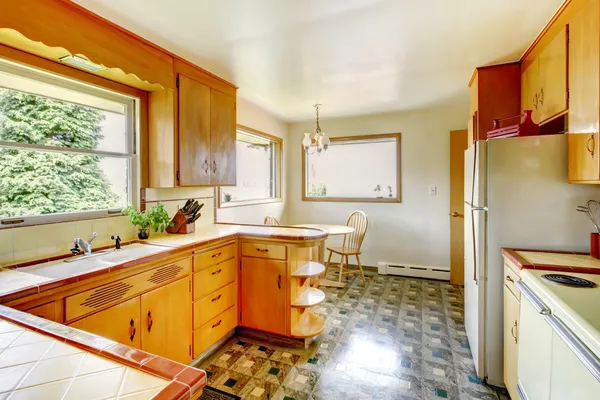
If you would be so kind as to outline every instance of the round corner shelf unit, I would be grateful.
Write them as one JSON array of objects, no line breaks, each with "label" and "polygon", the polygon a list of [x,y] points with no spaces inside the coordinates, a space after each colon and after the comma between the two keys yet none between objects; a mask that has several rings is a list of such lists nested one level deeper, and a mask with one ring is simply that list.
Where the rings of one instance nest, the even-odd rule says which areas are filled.
[{"label": "round corner shelf unit", "polygon": [[301,308],[306,308],[313,307],[320,304],[325,301],[326,296],[324,292],[316,288],[311,287],[303,291],[301,295],[296,298],[291,304],[292,307]]},{"label": "round corner shelf unit", "polygon": [[320,275],[325,271],[325,266],[318,262],[313,261],[309,261],[297,270],[291,274],[291,277],[296,278],[308,278]]},{"label": "round corner shelf unit", "polygon": [[297,338],[310,338],[318,335],[324,331],[325,325],[325,321],[322,317],[311,312],[306,310],[302,315],[297,325],[293,328],[291,332],[291,336]]}]

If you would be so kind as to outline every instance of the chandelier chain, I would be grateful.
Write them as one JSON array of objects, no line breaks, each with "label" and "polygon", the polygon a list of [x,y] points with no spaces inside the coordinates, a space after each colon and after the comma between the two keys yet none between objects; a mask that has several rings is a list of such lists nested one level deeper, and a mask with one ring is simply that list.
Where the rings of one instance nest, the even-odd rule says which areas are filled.
[{"label": "chandelier chain", "polygon": [[316,110],[316,133],[320,133],[322,132],[320,127],[319,120],[319,107],[322,105],[320,104],[315,104],[314,106]]}]

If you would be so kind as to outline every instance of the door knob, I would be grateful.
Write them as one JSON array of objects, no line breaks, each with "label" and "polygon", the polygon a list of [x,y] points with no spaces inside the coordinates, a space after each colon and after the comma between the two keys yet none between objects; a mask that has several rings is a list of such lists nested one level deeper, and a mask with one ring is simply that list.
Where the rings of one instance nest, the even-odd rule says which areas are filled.
[{"label": "door knob", "polygon": [[452,212],[450,215],[455,218],[461,216],[460,214],[456,212]]}]

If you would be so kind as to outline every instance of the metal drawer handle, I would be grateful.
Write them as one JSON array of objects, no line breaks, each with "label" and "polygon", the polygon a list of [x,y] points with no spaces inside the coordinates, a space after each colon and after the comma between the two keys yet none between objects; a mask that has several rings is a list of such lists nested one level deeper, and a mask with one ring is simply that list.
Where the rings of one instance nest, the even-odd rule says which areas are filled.
[{"label": "metal drawer handle", "polygon": [[546,315],[550,314],[550,310],[536,294],[522,281],[517,281],[513,283],[521,292],[531,303],[536,310],[539,314]]},{"label": "metal drawer handle", "polygon": [[148,311],[147,316],[147,326],[148,332],[150,332],[153,324],[153,320],[152,318],[151,311]]},{"label": "metal drawer handle", "polygon": [[223,254],[220,252],[217,253],[212,255],[211,257],[214,258],[219,257]]},{"label": "metal drawer handle", "polygon": [[278,275],[278,289],[281,289],[281,275]]},{"label": "metal drawer handle", "polygon": [[268,249],[264,249],[256,248],[256,251],[261,252],[267,253],[269,251]]},{"label": "metal drawer handle", "polygon": [[205,163],[203,164],[204,168],[204,171],[206,175],[208,175],[209,165],[208,161],[209,160],[205,159]]},{"label": "metal drawer handle", "polygon": [[222,296],[221,294],[211,300],[213,302],[218,301]]},{"label": "metal drawer handle", "polygon": [[[587,150],[590,154],[592,158],[594,158],[595,140],[594,134],[592,133],[590,137],[586,143],[586,148]],[[591,149],[590,146],[590,141],[591,143]]]},{"label": "metal drawer handle", "polygon": [[508,274],[506,277],[507,282],[508,281],[514,283],[514,281]]},{"label": "metal drawer handle", "polygon": [[219,269],[219,270],[212,272],[211,275],[215,275],[219,274],[222,270],[223,269]]},{"label": "metal drawer handle", "polygon": [[213,160],[213,174],[216,174],[217,170],[217,165],[215,160]]},{"label": "metal drawer handle", "polygon": [[221,324],[222,320],[219,320],[216,324],[212,325],[212,329],[213,328],[217,327]]},{"label": "metal drawer handle", "polygon": [[129,327],[129,331],[130,341],[132,341],[133,342],[136,332],[135,322],[132,318],[130,321]]}]

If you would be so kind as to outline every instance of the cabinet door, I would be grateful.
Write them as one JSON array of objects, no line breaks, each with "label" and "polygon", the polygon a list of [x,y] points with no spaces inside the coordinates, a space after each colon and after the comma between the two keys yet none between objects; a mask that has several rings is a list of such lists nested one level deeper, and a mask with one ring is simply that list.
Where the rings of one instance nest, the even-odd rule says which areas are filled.
[{"label": "cabinet door", "polygon": [[599,156],[600,146],[598,133],[590,133],[588,134],[568,134],[568,178],[570,183],[585,182],[597,182],[600,178],[600,169]]},{"label": "cabinet door", "polygon": [[41,305],[25,310],[25,312],[53,321],[57,321],[55,302],[52,302]]},{"label": "cabinet door", "polygon": [[518,327],[519,315],[519,302],[509,289],[505,284],[504,289],[504,382],[511,398],[518,399],[518,395],[516,390],[518,377],[517,372],[518,338],[519,326]]},{"label": "cabinet door", "polygon": [[250,258],[243,257],[241,271],[241,302],[240,309],[242,313],[242,326],[278,334],[286,334],[286,316],[289,312],[286,291],[287,276],[286,271],[286,262],[266,259]]},{"label": "cabinet door", "polygon": [[569,115],[568,120],[570,133],[585,133],[598,132],[599,104],[599,80],[600,30],[599,26],[600,16],[599,0],[591,0],[586,2],[582,9],[574,16],[569,25],[569,66],[568,70],[569,80]]},{"label": "cabinet door", "polygon": [[564,27],[559,34],[541,51],[539,58],[539,64],[540,84],[538,98],[540,114],[540,121],[543,121],[567,109],[567,31]]},{"label": "cabinet door", "polygon": [[518,336],[518,377],[528,399],[535,400],[548,400],[550,397],[550,378],[551,366],[552,338],[553,332],[551,327],[544,321],[544,316],[538,313],[530,302],[523,295],[520,307],[519,323],[520,329]]},{"label": "cabinet door", "polygon": [[192,318],[191,305],[191,294],[189,288],[189,278],[184,278],[142,295],[141,300],[141,316],[142,320],[141,333],[141,340],[142,350],[186,364],[191,361],[191,322]]},{"label": "cabinet door", "polygon": [[140,348],[140,298],[136,297],[126,301],[72,323],[69,326],[105,337],[120,343],[136,348]]},{"label": "cabinet door", "polygon": [[521,77],[521,110],[532,110],[532,118],[534,122],[539,123],[540,121],[540,116],[539,91],[539,59],[536,58],[532,60],[526,60],[522,63],[527,66]]},{"label": "cabinet door", "polygon": [[236,185],[236,102],[235,97],[229,96],[215,90],[211,90],[210,94],[211,108],[211,172],[211,185]]},{"label": "cabinet door", "polygon": [[552,366],[551,379],[550,400],[572,399],[583,400],[594,400],[599,398],[600,388],[600,382],[594,377],[560,337],[554,333],[552,341]]},{"label": "cabinet door", "polygon": [[211,92],[210,88],[192,79],[180,74],[179,79],[179,141],[178,145],[179,151],[179,186],[210,185],[210,162]]}]

